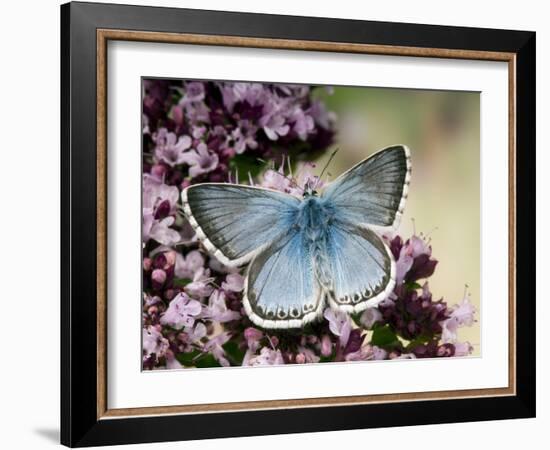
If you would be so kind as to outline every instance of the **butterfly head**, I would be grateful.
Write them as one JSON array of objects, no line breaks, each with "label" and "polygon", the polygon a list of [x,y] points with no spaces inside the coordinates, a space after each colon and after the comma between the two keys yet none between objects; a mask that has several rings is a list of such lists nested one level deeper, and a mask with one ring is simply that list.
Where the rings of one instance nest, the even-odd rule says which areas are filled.
[{"label": "butterfly head", "polygon": [[314,179],[309,179],[305,184],[303,191],[303,198],[312,197],[314,197],[318,195],[318,191],[316,190],[317,184],[317,179],[313,178]]}]

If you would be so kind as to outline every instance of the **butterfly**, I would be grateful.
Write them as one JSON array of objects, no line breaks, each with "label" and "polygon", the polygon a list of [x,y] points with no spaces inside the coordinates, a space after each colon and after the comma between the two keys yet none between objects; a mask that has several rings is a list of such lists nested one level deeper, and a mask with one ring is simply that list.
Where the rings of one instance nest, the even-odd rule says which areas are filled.
[{"label": "butterfly", "polygon": [[381,227],[397,227],[404,210],[409,188],[411,173],[411,156],[407,146],[398,145],[383,149],[355,165],[323,188],[320,194],[307,184],[302,198],[282,192],[260,187],[227,183],[206,183],[191,185],[181,192],[185,216],[194,229],[198,238],[209,252],[223,264],[230,267],[238,267],[248,264],[245,277],[243,300],[244,309],[252,322],[261,328],[299,328],[320,316],[327,305],[337,310],[354,313],[376,305],[386,298],[395,287],[395,260],[390,250],[378,233]]}]

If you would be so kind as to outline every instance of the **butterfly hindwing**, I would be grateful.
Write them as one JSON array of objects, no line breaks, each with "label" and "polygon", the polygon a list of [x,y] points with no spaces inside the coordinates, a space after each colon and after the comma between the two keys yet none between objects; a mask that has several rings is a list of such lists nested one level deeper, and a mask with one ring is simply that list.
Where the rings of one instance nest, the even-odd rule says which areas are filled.
[{"label": "butterfly hindwing", "polygon": [[250,319],[257,325],[263,328],[297,328],[319,316],[322,311],[324,300],[324,295],[314,277],[313,261],[310,248],[304,244],[303,236],[301,231],[291,230],[284,238],[275,243],[255,257],[248,267],[245,283],[244,307]]},{"label": "butterfly hindwing", "polygon": [[371,225],[383,227],[391,226],[396,228],[402,215],[408,194],[408,187],[410,182],[411,166],[410,153],[407,147],[400,145],[383,149],[350,169],[327,186],[322,195],[326,202],[330,203],[337,213],[341,220],[354,225]]},{"label": "butterfly hindwing", "polygon": [[206,183],[190,186],[181,193],[185,215],[209,252],[225,265],[235,267],[247,263],[257,254],[287,232],[296,214],[300,201],[296,198],[284,193],[261,188],[223,183]]},{"label": "butterfly hindwing", "polygon": [[327,256],[324,260],[319,260],[319,264],[329,264],[328,270],[331,274],[332,284],[327,295],[330,305],[338,309],[351,313],[361,311],[370,306],[375,306],[387,297],[392,291],[395,285],[395,263],[389,249],[382,240],[375,232],[359,226],[350,226],[340,223],[335,223],[328,232],[326,250]]}]

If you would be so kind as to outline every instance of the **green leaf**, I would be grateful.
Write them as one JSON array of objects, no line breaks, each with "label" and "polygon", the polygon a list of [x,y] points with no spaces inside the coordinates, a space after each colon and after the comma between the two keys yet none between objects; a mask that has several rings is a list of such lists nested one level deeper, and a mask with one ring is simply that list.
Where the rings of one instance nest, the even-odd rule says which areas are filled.
[{"label": "green leaf", "polygon": [[333,353],[331,355],[327,356],[322,356],[321,354],[319,362],[321,363],[325,363],[332,362],[334,361],[335,353],[336,353],[334,350]]},{"label": "green leaf", "polygon": [[406,347],[406,351],[410,351],[418,346],[423,345],[431,341],[434,337],[435,336],[432,336],[422,335],[409,342]]},{"label": "green leaf", "polygon": [[183,365],[187,367],[194,366],[195,364],[195,359],[199,354],[200,356],[200,351],[198,350],[193,350],[193,351],[185,353],[180,353],[175,356],[178,361]]},{"label": "green leaf", "polygon": [[214,356],[208,353],[201,356],[195,360],[195,367],[200,368],[222,367],[221,366],[218,361],[214,358]]},{"label": "green leaf", "polygon": [[355,324],[360,327],[362,328],[363,326],[360,320],[362,313],[351,313],[350,316]]},{"label": "green leaf", "polygon": [[237,366],[241,366],[244,358],[245,352],[240,348],[238,343],[231,340],[222,345],[222,346],[228,358],[232,364]]},{"label": "green leaf", "polygon": [[190,283],[192,280],[185,278],[181,278],[179,279],[174,279],[173,282],[173,286],[176,287],[183,287]]},{"label": "green leaf", "polygon": [[199,368],[214,367],[222,367],[212,354],[208,353],[202,353],[198,350],[194,350],[186,353],[180,353],[176,355],[176,359],[183,365],[187,367],[195,367]]},{"label": "green leaf", "polygon": [[422,287],[419,283],[415,282],[406,282],[405,285],[406,289],[410,291],[418,289],[421,289]]},{"label": "green leaf", "polygon": [[266,164],[265,162],[258,159],[256,156],[250,154],[244,153],[239,155],[235,155],[231,160],[229,164],[231,171],[234,172],[238,171],[239,178],[244,179],[248,179],[249,172],[253,178],[259,175],[259,174]]},{"label": "green leaf", "polygon": [[379,347],[394,347],[399,345],[400,343],[394,331],[388,324],[381,326],[375,326],[371,340],[371,344],[375,345]]}]

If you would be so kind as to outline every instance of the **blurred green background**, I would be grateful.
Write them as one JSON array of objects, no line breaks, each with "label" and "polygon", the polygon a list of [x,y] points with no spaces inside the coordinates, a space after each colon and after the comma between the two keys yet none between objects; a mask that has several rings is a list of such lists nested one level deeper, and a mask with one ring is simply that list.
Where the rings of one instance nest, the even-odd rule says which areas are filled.
[{"label": "blurred green background", "polygon": [[[472,326],[459,329],[459,341],[469,341],[474,347],[473,355],[480,355],[480,103],[479,92],[435,91],[386,88],[335,87],[332,94],[326,89],[316,89],[314,96],[323,99],[328,109],[337,114],[335,146],[340,149],[329,168],[332,179],[356,163],[380,149],[395,144],[405,144],[412,150],[412,178],[408,201],[398,232],[405,239],[415,232],[430,236],[434,258],[440,262],[429,282],[434,299],[443,298],[450,306],[461,302],[467,283],[471,302],[475,305],[477,322]],[[326,152],[325,156],[317,161],[317,170],[320,171],[331,152]]]}]

